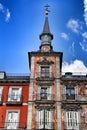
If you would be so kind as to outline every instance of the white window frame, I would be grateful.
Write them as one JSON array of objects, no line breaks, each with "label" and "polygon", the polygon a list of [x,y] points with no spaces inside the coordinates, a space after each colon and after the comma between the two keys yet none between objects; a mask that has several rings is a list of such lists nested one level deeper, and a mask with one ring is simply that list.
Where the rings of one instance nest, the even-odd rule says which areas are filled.
[{"label": "white window frame", "polygon": [[3,88],[4,87],[0,86],[0,101],[2,101],[2,96]]},{"label": "white window frame", "polygon": [[80,112],[78,111],[65,111],[65,125],[67,130],[73,130],[71,129],[78,130],[79,130],[80,116]]},{"label": "white window frame", "polygon": [[[21,99],[22,91],[22,87],[20,86],[18,87],[14,86],[10,86],[8,96],[8,101],[20,101]],[[19,91],[20,94],[19,95],[15,95],[14,98],[16,96],[16,98],[11,99],[11,96],[13,96],[11,93],[12,91],[12,89],[19,89],[20,93]],[[17,98],[18,98],[18,99],[17,100]]]},{"label": "white window frame", "polygon": [[[5,123],[6,121],[5,126],[6,127],[4,128],[9,129],[9,124],[12,126],[10,126],[11,128],[10,129],[18,129],[19,125],[19,120],[20,114],[20,110],[7,110],[6,114],[6,118]],[[15,122],[13,121],[14,122],[10,121],[8,123],[8,114],[12,112],[17,112],[18,114],[17,122],[16,120]],[[14,119],[14,118],[13,117],[13,119]],[[14,125],[14,123],[15,123],[15,124]]]}]

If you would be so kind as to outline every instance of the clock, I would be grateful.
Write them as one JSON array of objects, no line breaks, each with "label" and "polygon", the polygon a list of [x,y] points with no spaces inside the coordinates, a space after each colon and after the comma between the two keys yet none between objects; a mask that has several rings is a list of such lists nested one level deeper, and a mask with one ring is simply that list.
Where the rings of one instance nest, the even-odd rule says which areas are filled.
[{"label": "clock", "polygon": [[42,46],[42,52],[50,52],[50,46],[46,45],[44,46]]},{"label": "clock", "polygon": [[51,40],[51,37],[48,35],[44,35],[41,37],[42,43],[43,44],[50,44]]}]

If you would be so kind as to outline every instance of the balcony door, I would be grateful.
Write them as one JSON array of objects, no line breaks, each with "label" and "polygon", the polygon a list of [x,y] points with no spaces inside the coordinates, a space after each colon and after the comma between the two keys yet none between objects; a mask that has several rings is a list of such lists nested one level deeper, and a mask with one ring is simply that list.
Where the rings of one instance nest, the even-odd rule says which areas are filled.
[{"label": "balcony door", "polygon": [[79,112],[77,111],[66,111],[65,114],[65,129],[70,130],[79,130],[79,122],[80,124],[79,116]]},{"label": "balcony door", "polygon": [[6,129],[18,129],[18,125],[19,117],[19,111],[9,111],[7,112],[6,123],[5,122],[6,126],[5,124]]},{"label": "balcony door", "polygon": [[42,110],[37,110],[37,126],[36,124],[37,129],[52,129],[53,125],[52,127],[52,111],[51,110],[41,109]]}]

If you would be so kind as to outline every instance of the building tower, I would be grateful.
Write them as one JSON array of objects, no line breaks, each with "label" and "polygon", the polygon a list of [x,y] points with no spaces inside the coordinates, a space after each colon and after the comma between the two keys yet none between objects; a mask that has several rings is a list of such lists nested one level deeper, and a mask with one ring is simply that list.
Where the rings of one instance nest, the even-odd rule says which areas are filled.
[{"label": "building tower", "polygon": [[[43,30],[39,37],[41,41],[41,44],[39,48],[39,51],[35,52],[30,52],[28,53],[30,69],[31,73],[30,78],[29,97],[28,102],[28,114],[27,129],[34,130],[61,130],[61,112],[60,93],[60,83],[61,69],[62,57],[62,53],[53,51],[53,47],[51,44],[51,43],[53,39],[53,35],[50,31],[50,28],[48,18],[48,10],[46,10],[44,28],[43,26]],[[58,101],[60,102],[57,102]]]}]

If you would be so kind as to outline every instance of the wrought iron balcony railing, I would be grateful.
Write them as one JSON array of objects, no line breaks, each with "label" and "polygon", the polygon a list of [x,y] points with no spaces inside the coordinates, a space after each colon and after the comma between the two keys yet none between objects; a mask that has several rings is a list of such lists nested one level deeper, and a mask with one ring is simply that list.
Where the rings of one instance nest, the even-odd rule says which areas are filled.
[{"label": "wrought iron balcony railing", "polygon": [[52,72],[40,72],[36,74],[36,78],[54,78],[54,76]]},{"label": "wrought iron balcony railing", "polygon": [[37,102],[35,103],[54,103],[55,99],[54,94],[46,93],[36,93],[35,98],[34,96],[34,100]]},{"label": "wrought iron balcony railing", "polygon": [[13,130],[13,129],[20,130],[25,130],[26,128],[26,123],[22,122],[0,122],[0,130],[8,130],[6,129]]},{"label": "wrought iron balcony railing", "polygon": [[36,130],[55,130],[55,123],[51,122],[45,122],[41,121],[43,122],[36,122]]},{"label": "wrought iron balcony railing", "polygon": [[62,96],[62,100],[65,101],[79,101],[84,102],[82,101],[87,102],[87,94],[82,95],[76,94],[63,94]]},{"label": "wrought iron balcony railing", "polygon": [[22,105],[23,100],[23,96],[21,95],[15,95],[9,94],[7,97],[7,99],[6,104],[9,105]]},{"label": "wrought iron balcony railing", "polygon": [[81,122],[82,123],[74,122],[64,122],[64,130],[87,130],[87,123]]}]

